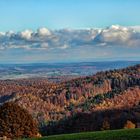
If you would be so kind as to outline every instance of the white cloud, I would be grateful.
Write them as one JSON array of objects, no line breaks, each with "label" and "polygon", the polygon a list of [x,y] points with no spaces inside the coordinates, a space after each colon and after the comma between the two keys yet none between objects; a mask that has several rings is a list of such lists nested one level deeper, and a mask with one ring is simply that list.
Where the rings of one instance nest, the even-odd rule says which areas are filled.
[{"label": "white cloud", "polygon": [[131,46],[139,46],[140,44],[140,33],[139,33],[133,29],[129,27],[125,27],[117,25],[112,25],[112,26],[105,29],[101,29],[103,30],[96,36],[95,41],[98,43],[106,43],[107,45],[111,43],[113,45]]},{"label": "white cloud", "polygon": [[0,36],[5,36],[5,32],[0,32]]},{"label": "white cloud", "polygon": [[140,25],[136,26],[132,26],[130,27],[136,31],[136,32],[140,32]]},{"label": "white cloud", "polygon": [[70,47],[66,44],[63,44],[65,45],[58,47],[61,49],[66,49]]},{"label": "white cloud", "polygon": [[45,42],[41,44],[41,48],[48,49],[49,46],[48,43]]},{"label": "white cloud", "polygon": [[119,26],[112,25],[111,27],[107,28],[102,30],[100,34],[98,36],[99,40],[103,42],[116,42],[116,41],[120,42],[124,42],[128,40],[131,36],[132,30],[131,32],[128,28]]},{"label": "white cloud", "polygon": [[50,36],[51,34],[51,33],[48,29],[43,27],[44,28],[39,28],[38,31],[39,36]]},{"label": "white cloud", "polygon": [[21,32],[20,33],[21,38],[29,40],[32,36],[32,33],[34,33],[30,30],[26,30]]},{"label": "white cloud", "polygon": [[5,33],[5,35],[9,37],[10,37],[15,34],[14,31],[11,30]]}]

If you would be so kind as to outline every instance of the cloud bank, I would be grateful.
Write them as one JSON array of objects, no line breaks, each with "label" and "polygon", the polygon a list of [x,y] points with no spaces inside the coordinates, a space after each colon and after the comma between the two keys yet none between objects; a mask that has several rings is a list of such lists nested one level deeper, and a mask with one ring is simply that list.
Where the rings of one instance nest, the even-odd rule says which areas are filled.
[{"label": "cloud bank", "polygon": [[[113,25],[112,26],[102,29],[95,28],[87,29],[80,29],[76,30],[72,29],[50,30],[44,27],[40,28],[35,31],[29,30],[27,29],[23,31],[19,32],[7,31],[9,32],[0,32],[0,53],[6,54],[5,57],[9,55],[12,57],[13,54],[17,56],[18,57],[25,57],[25,55],[28,59],[30,54],[31,55],[31,59],[33,58],[37,58],[43,56],[43,54],[46,59],[56,59],[61,58],[61,60],[67,57],[68,59],[69,60],[73,58],[81,59],[82,58],[90,58],[94,57],[95,58],[116,56],[118,55],[130,57],[133,56],[138,56],[140,53],[140,26],[124,27],[125,26]],[[0,57],[0,58],[5,59],[4,57]]]},{"label": "cloud bank", "polygon": [[80,47],[86,45],[88,45],[92,47],[97,47],[108,46],[112,47],[116,46],[129,47],[140,47],[140,35],[139,28],[137,27],[125,27],[117,25],[113,25],[110,27],[108,27],[104,29],[92,29],[74,30],[70,29],[54,30],[52,31],[46,28],[39,28],[37,31],[27,30],[19,32],[16,33],[11,31],[7,32],[0,32],[0,50],[9,49],[46,49],[46,51],[49,49],[67,49],[73,47]]}]

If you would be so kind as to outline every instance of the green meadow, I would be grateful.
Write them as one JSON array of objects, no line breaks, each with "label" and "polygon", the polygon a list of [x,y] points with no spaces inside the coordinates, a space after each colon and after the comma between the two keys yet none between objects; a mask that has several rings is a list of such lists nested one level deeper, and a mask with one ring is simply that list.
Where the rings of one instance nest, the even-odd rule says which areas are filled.
[{"label": "green meadow", "polygon": [[110,130],[106,131],[90,132],[76,133],[72,134],[68,134],[58,135],[48,136],[40,138],[28,139],[29,140],[140,140],[140,129],[124,129],[120,130]]}]

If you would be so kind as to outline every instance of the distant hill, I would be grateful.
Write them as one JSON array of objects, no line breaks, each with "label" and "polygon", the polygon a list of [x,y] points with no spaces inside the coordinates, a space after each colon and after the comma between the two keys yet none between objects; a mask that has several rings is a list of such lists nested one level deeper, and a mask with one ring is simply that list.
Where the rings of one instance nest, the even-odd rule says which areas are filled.
[{"label": "distant hill", "polygon": [[[40,79],[36,78],[30,79],[8,80],[0,80],[0,103],[3,104],[4,102],[13,101],[17,103],[21,106],[25,108],[31,113],[33,117],[37,119],[43,131],[50,128],[48,132],[52,130],[55,126],[59,126],[57,132],[52,133],[59,133],[61,132],[66,133],[63,131],[58,131],[61,130],[66,130],[66,132],[75,132],[75,130],[79,131],[79,132],[83,131],[100,130],[105,119],[113,118],[109,120],[113,120],[116,122],[121,118],[122,120],[120,126],[113,127],[113,122],[109,122],[110,126],[110,129],[121,128],[123,127],[127,120],[131,120],[137,126],[140,122],[139,118],[140,114],[140,65],[135,65],[127,68],[104,71],[99,72],[94,75],[73,79],[66,81],[58,83],[54,83],[50,82],[46,79]],[[69,127],[72,128],[67,130],[65,126],[68,126],[67,119],[69,123],[72,122]],[[92,122],[94,122],[94,127],[89,128],[89,124]],[[76,115],[80,114],[79,119],[75,119],[74,116],[78,116]],[[90,118],[86,124],[86,118]],[[80,117],[82,122],[79,121]],[[118,116],[118,119],[115,117]],[[72,125],[77,124],[76,126]],[[77,126],[79,124],[80,127]]]},{"label": "distant hill", "polygon": [[86,62],[60,63],[40,63],[22,64],[0,64],[0,79],[2,80],[11,79],[30,78],[47,78],[51,81],[58,81],[69,80],[72,78],[76,78],[80,76],[86,76],[95,74],[96,72],[108,70],[113,69],[117,69],[127,67],[131,65],[135,65],[140,63],[140,61],[106,61],[102,62]]}]

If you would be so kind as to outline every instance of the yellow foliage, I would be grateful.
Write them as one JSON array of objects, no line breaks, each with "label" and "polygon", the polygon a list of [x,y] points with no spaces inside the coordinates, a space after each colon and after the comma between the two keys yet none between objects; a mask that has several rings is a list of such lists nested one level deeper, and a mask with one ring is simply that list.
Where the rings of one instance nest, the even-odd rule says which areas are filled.
[{"label": "yellow foliage", "polygon": [[39,138],[43,136],[39,133],[37,133],[36,137]]},{"label": "yellow foliage", "polygon": [[137,126],[135,124],[128,120],[127,121],[125,125],[124,124],[124,129],[128,129],[135,128]]}]

